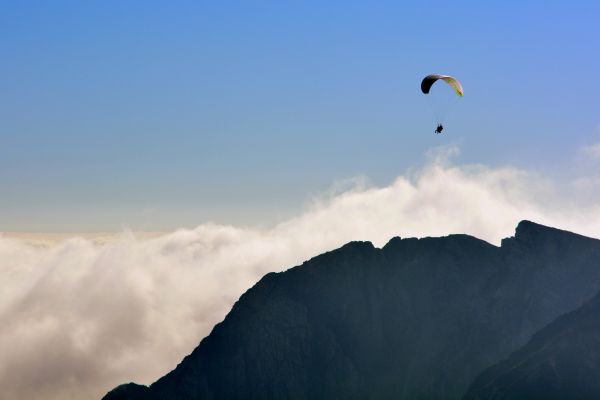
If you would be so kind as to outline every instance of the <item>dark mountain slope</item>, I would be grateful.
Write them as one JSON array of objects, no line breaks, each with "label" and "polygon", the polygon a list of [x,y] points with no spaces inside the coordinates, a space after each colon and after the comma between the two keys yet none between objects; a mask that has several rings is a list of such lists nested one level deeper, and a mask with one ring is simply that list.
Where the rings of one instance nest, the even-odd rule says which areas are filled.
[{"label": "dark mountain slope", "polygon": [[[131,391],[145,399],[366,399],[459,399],[478,373],[502,359],[524,344],[532,334],[560,315],[578,307],[600,289],[600,269],[596,262],[600,253],[600,241],[524,221],[519,224],[515,238],[506,239],[499,248],[467,235],[453,235],[441,238],[407,239],[393,238],[383,249],[376,249],[370,243],[354,242],[284,272],[269,274],[241,297],[229,314],[176,369],[149,387],[148,391],[132,386]],[[126,399],[111,392],[112,400]]]},{"label": "dark mountain slope", "polygon": [[523,400],[600,399],[600,294],[577,310],[559,318],[533,336],[527,345],[511,355],[510,358],[486,370],[474,383],[463,399],[467,400],[484,399],[509,400],[507,399]]}]

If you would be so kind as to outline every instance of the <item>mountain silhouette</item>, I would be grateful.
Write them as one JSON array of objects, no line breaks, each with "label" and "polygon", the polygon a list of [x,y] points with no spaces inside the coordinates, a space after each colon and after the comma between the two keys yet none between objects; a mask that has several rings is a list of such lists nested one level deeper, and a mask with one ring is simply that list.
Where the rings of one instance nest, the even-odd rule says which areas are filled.
[{"label": "mountain silhouette", "polygon": [[352,242],[336,250],[323,254],[284,272],[267,274],[238,300],[224,320],[172,371],[148,387],[132,384],[121,385],[107,394],[104,400],[282,399],[461,399],[478,375],[526,344],[532,335],[562,315],[580,307],[600,290],[600,241],[523,220],[517,227],[515,236],[503,240],[500,248],[468,235],[415,239],[393,238],[380,250],[368,242]]}]

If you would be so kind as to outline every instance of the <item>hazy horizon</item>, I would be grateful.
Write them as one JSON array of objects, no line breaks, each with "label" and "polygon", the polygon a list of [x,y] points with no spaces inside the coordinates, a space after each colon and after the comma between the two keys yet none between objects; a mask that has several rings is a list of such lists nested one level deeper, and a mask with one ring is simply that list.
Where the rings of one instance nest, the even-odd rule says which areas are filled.
[{"label": "hazy horizon", "polygon": [[[421,155],[436,145],[460,145],[460,163],[543,171],[565,181],[580,167],[573,162],[581,148],[600,142],[600,119],[597,108],[598,80],[590,79],[600,67],[600,58],[591,45],[600,39],[596,26],[600,5],[592,2],[475,4],[468,1],[409,4],[393,2],[307,2],[282,4],[275,2],[232,4],[191,2],[128,4],[113,1],[91,4],[58,1],[45,4],[5,3],[0,14],[0,45],[4,50],[0,73],[4,77],[0,102],[0,193],[0,231],[82,232],[132,230],[168,231],[209,222],[239,225],[274,224],[301,211],[306,203],[338,182],[363,175],[376,185],[385,185],[404,172],[421,164]],[[419,88],[420,80],[429,73],[447,73],[460,77],[466,92],[453,108],[443,135],[434,135],[435,120]]]}]

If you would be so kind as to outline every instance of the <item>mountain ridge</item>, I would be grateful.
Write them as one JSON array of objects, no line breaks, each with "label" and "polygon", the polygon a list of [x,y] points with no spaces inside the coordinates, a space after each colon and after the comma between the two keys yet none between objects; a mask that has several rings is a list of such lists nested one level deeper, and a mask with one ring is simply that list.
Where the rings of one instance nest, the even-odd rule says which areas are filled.
[{"label": "mountain ridge", "polygon": [[571,399],[600,399],[600,293],[577,309],[561,316],[533,335],[526,345],[511,354],[509,358],[503,360],[482,372],[474,381],[462,400],[504,400],[517,399],[526,400],[543,399],[548,400]]},{"label": "mountain ridge", "polygon": [[345,398],[460,399],[476,375],[526,343],[532,334],[562,314],[573,310],[591,298],[600,288],[600,270],[590,266],[589,258],[600,254],[600,241],[528,221],[521,221],[513,237],[504,239],[499,247],[472,236],[460,234],[439,237],[391,239],[381,249],[368,242],[351,242],[282,272],[268,274],[241,296],[225,319],[172,371],[148,387],[122,385],[107,394],[105,400],[203,399],[284,398],[294,399]]}]

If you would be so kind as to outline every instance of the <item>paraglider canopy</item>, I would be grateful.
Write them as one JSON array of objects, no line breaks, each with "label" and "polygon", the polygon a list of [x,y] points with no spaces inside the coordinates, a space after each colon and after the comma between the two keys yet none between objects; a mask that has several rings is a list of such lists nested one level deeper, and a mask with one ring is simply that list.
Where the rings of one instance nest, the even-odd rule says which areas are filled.
[{"label": "paraglider canopy", "polygon": [[438,80],[442,80],[449,84],[454,89],[458,96],[462,97],[464,93],[461,83],[455,78],[448,75],[432,74],[427,76],[422,80],[421,85],[421,89],[424,94],[428,94],[433,84]]}]

